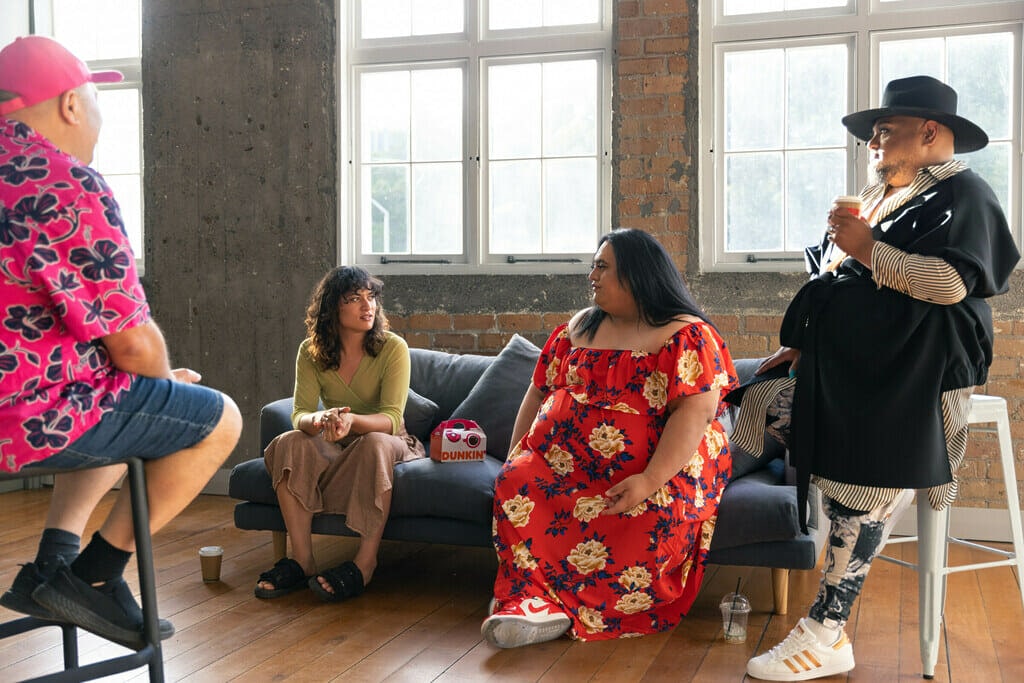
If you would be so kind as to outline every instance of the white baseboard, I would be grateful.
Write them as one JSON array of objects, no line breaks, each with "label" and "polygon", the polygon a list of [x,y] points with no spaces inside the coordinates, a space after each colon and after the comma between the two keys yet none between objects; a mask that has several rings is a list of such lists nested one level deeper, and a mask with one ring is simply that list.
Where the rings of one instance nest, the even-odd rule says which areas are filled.
[{"label": "white baseboard", "polygon": [[[1012,536],[1010,526],[1010,517],[1006,508],[965,508],[953,507],[950,516],[950,536],[968,540],[1012,543]],[[917,512],[916,505],[912,505],[906,512],[894,528],[893,535],[916,535],[917,525]]]}]

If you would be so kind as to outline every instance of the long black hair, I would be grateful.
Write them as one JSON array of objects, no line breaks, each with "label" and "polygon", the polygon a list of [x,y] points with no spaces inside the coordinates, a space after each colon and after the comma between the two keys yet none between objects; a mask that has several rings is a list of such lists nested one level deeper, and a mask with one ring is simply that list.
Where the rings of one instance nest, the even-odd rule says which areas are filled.
[{"label": "long black hair", "polygon": [[363,347],[368,356],[375,357],[384,345],[389,324],[383,309],[381,298],[383,283],[363,268],[356,266],[338,266],[327,273],[314,288],[306,310],[305,325],[310,342],[308,350],[314,360],[326,370],[334,369],[340,366],[342,350],[341,346],[339,308],[342,298],[362,290],[369,290],[378,302],[373,326],[365,335]]},{"label": "long black hair", "polygon": [[[710,320],[695,300],[667,251],[655,238],[641,230],[629,228],[614,229],[599,240],[598,248],[606,242],[610,244],[615,256],[618,280],[630,292],[638,307],[641,321],[653,327],[662,327],[676,320],[682,315],[695,316],[713,326]],[[576,331],[592,340],[600,324],[608,314],[595,304],[588,309],[582,318]]]}]

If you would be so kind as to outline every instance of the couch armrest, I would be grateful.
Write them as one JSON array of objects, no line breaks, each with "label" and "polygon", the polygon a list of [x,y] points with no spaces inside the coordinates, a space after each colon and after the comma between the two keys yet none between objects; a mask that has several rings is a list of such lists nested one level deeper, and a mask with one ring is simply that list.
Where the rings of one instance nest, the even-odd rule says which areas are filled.
[{"label": "couch armrest", "polygon": [[291,415],[293,408],[293,397],[286,397],[267,404],[262,408],[260,415],[260,425],[261,455],[271,440],[280,434],[293,429],[291,421]]}]

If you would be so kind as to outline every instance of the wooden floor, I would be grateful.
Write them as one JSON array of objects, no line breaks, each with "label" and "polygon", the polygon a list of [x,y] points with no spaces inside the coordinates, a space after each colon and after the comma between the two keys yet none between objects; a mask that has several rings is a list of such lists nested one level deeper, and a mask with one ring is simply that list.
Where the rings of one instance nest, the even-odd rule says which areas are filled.
[{"label": "wooden floor", "polygon": [[[564,639],[516,650],[499,650],[481,641],[479,629],[488,601],[496,564],[490,549],[385,542],[381,565],[363,598],[325,606],[306,590],[272,601],[255,600],[252,589],[257,575],[272,564],[270,533],[236,531],[231,521],[234,501],[221,496],[200,496],[187,511],[154,538],[160,613],[174,623],[178,632],[163,645],[167,681],[486,681],[710,681],[742,681],[747,658],[776,644],[805,612],[817,588],[818,572],[797,572],[792,576],[789,616],[772,616],[769,572],[762,569],[710,566],[700,595],[690,615],[672,632],[634,639],[584,644]],[[1024,682],[1024,613],[1014,573],[1007,567],[951,575],[936,681]],[[847,628],[854,643],[857,666],[850,674],[821,680],[877,682],[922,680],[918,646],[916,572],[887,562],[877,562]],[[0,494],[0,587],[10,585],[20,563],[33,558],[49,494],[47,489]],[[48,628],[0,641],[0,681],[13,681],[59,670],[61,659],[59,630]],[[754,604],[747,643],[729,644],[723,642],[718,600],[738,583]],[[221,583],[204,584],[200,578],[197,548],[213,543],[226,548]],[[353,555],[353,540],[318,536],[316,548],[322,563],[332,565]],[[85,632],[79,640],[82,664],[126,651]],[[951,559],[957,563],[991,559],[990,555],[954,546]],[[890,546],[891,553],[913,561],[914,544]],[[104,680],[147,680],[144,668],[134,674]],[[128,581],[137,589],[133,561]],[[0,621],[14,616],[0,607]]]}]

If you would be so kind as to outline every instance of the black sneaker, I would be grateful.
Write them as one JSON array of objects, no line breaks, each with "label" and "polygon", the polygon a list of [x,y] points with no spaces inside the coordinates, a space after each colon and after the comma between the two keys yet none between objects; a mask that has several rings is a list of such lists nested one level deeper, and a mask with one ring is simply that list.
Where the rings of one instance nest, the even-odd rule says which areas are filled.
[{"label": "black sneaker", "polygon": [[[112,579],[97,587],[93,587],[73,574],[67,564],[63,564],[53,577],[40,585],[32,593],[32,600],[49,610],[52,619],[73,624],[128,648],[138,650],[144,647],[142,612],[123,577]],[[159,624],[160,636],[162,640],[174,634],[174,626],[168,621],[161,619]]]},{"label": "black sneaker", "polygon": [[32,597],[32,592],[40,585],[46,581],[46,577],[41,573],[38,566],[33,562],[23,563],[11,586],[0,598],[0,604],[8,609],[41,619],[50,620],[54,619],[49,610],[35,602]]}]

